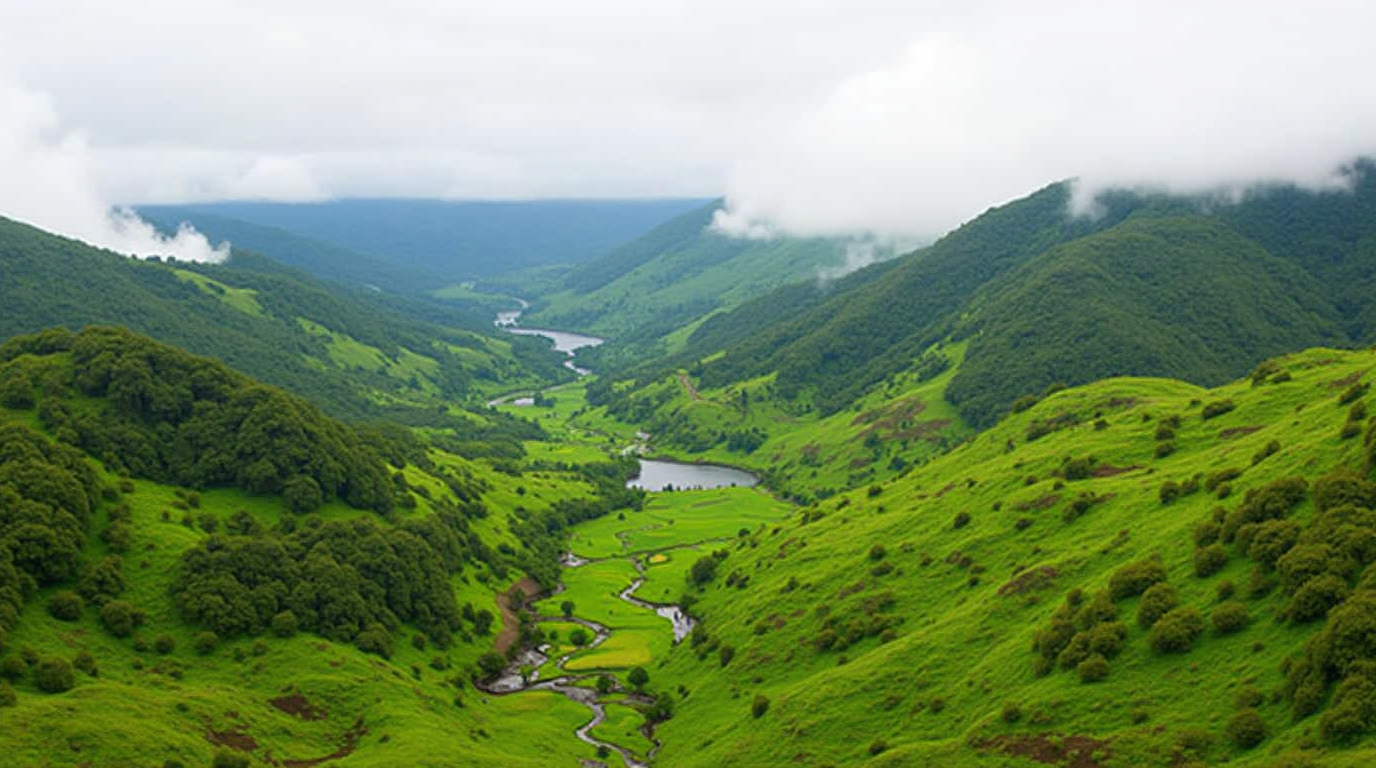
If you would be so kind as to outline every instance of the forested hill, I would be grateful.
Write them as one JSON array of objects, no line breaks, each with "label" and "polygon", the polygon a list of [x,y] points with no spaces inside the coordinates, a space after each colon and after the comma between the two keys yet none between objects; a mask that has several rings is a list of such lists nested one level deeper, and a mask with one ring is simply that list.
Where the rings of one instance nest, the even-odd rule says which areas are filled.
[{"label": "forested hill", "polygon": [[[311,203],[229,202],[176,206],[140,206],[139,211],[164,222],[184,218],[194,221],[204,213],[220,218],[220,222],[205,221],[212,233],[228,218],[279,229],[390,263],[393,267],[451,282],[490,277],[524,268],[581,262],[598,256],[642,234],[663,221],[702,204],[702,200],[608,200],[456,201],[415,199],[356,199]],[[254,247],[273,255],[278,244],[260,243]]]},{"label": "forested hill", "polygon": [[540,341],[496,334],[486,322],[479,323],[442,308],[367,291],[350,291],[321,283],[260,257],[236,252],[230,266],[131,259],[0,218],[0,338],[56,326],[76,329],[89,324],[119,324],[197,353],[213,356],[240,370],[307,397],[336,415],[359,419],[384,415],[405,421],[445,419],[435,406],[441,401],[482,403],[484,393],[571,377]]},{"label": "forested hill", "polygon": [[443,280],[431,271],[361,254],[328,242],[300,236],[279,227],[266,226],[179,206],[158,206],[139,210],[141,215],[164,232],[173,233],[183,224],[190,224],[214,242],[229,242],[236,250],[253,252],[321,278],[359,287],[372,287],[407,293],[421,293]]},{"label": "forested hill", "polygon": [[690,336],[684,362],[724,352],[701,370],[704,386],[717,387],[774,372],[782,395],[807,397],[826,413],[845,407],[867,388],[909,367],[938,342],[970,340],[968,353],[947,394],[970,423],[987,427],[1017,398],[1059,383],[1079,384],[1114,375],[1172,375],[1200,384],[1216,384],[1242,374],[1263,357],[1316,344],[1357,345],[1376,339],[1376,166],[1364,161],[1349,170],[1350,190],[1314,192],[1287,187],[1258,190],[1235,202],[1118,192],[1102,195],[1096,217],[1072,217],[1068,212],[1069,184],[1057,184],[983,214],[927,248],[825,291],[798,286],[779,290],[707,321]]}]

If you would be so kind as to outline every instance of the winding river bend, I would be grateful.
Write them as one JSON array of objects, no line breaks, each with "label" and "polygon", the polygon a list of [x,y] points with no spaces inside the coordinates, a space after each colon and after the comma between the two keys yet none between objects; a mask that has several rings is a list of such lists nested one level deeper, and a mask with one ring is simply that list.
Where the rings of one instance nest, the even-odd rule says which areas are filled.
[{"label": "winding river bend", "polygon": [[[499,312],[493,324],[510,333],[518,335],[539,336],[552,340],[555,351],[565,353],[570,359],[565,362],[565,366],[582,376],[588,375],[592,372],[575,364],[574,357],[579,349],[598,346],[605,342],[602,338],[563,331],[520,327],[519,322],[521,315],[529,306],[529,302],[518,298],[520,309]],[[521,405],[528,404],[516,401],[511,404]]]}]

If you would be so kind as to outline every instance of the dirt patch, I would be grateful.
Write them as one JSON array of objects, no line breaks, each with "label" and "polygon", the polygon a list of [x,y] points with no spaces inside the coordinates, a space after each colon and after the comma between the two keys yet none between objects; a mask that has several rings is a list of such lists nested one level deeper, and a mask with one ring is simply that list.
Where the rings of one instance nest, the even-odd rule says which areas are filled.
[{"label": "dirt patch", "polygon": [[1060,498],[1060,494],[1047,494],[1035,499],[1027,500],[1018,503],[1014,508],[1018,511],[1024,511],[1043,510],[1048,509],[1056,505]]},{"label": "dirt patch", "polygon": [[865,587],[864,581],[859,581],[852,585],[845,587],[838,591],[836,599],[843,599],[851,595],[862,591]]},{"label": "dirt patch", "polygon": [[334,752],[328,755],[316,758],[288,760],[282,760],[280,764],[283,768],[310,768],[330,761],[339,760],[353,753],[357,747],[359,739],[369,732],[360,718],[343,735],[343,744]]},{"label": "dirt patch", "polygon": [[1138,401],[1135,397],[1114,397],[1107,401],[1107,407],[1116,409],[1121,408],[1130,408],[1136,405]]},{"label": "dirt patch", "polygon": [[939,498],[943,496],[952,490],[956,487],[956,483],[953,482],[948,484],[935,493],[933,497]]},{"label": "dirt patch", "polygon": [[891,430],[897,428],[904,421],[926,410],[926,405],[921,399],[914,397],[898,401],[882,408],[876,409],[859,414],[851,422],[850,426],[874,425],[860,434],[864,437],[876,429]]},{"label": "dirt patch", "polygon": [[204,736],[211,744],[243,752],[250,752],[258,749],[259,745],[253,737],[237,726],[228,730],[222,731],[217,731],[212,728],[207,727]]},{"label": "dirt patch", "polygon": [[1084,736],[1061,736],[1053,734],[1028,734],[999,736],[974,742],[973,746],[982,750],[997,750],[1009,755],[1024,757],[1037,762],[1073,768],[1100,768],[1109,755],[1108,742]]},{"label": "dirt patch", "polygon": [[1356,371],[1349,375],[1327,382],[1326,386],[1333,389],[1346,388],[1358,382],[1366,372],[1364,371]]},{"label": "dirt patch", "polygon": [[519,638],[520,626],[519,617],[513,605],[513,598],[519,593],[522,597],[522,602],[526,603],[541,592],[538,584],[528,576],[513,584],[511,588],[497,596],[496,600],[501,615],[502,627],[494,642],[494,648],[499,653],[505,653]]},{"label": "dirt patch", "polygon": [[1263,428],[1259,426],[1245,426],[1228,428],[1220,431],[1219,436],[1222,439],[1229,439],[1252,434]]},{"label": "dirt patch", "polygon": [[998,589],[999,596],[1017,595],[1047,588],[1059,574],[1052,566],[1042,566],[1024,571]]},{"label": "dirt patch", "polygon": [[697,401],[703,400],[696,388],[687,375],[680,373],[677,377],[682,387],[692,400]]},{"label": "dirt patch", "polygon": [[1133,465],[1125,467],[1118,467],[1107,463],[1096,465],[1091,471],[1091,476],[1095,478],[1103,478],[1116,476],[1122,474],[1142,468],[1140,465]]},{"label": "dirt patch", "polygon": [[303,720],[313,721],[325,719],[327,715],[324,710],[315,706],[303,695],[299,693],[294,693],[289,695],[283,696],[269,700],[269,704],[280,711]]}]

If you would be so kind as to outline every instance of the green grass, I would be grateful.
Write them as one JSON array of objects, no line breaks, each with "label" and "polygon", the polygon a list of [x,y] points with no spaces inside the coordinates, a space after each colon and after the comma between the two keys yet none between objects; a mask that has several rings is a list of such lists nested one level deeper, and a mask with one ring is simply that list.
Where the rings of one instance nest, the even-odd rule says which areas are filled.
[{"label": "green grass", "polygon": [[228,285],[196,272],[180,269],[173,269],[174,274],[180,279],[194,284],[201,290],[209,294],[218,296],[225,304],[243,313],[260,318],[267,316],[257,297],[257,291],[252,289],[238,288]]},{"label": "green grass", "polygon": [[[1282,685],[1280,666],[1320,625],[1285,625],[1274,618],[1286,599],[1279,593],[1248,602],[1252,625],[1232,637],[1207,636],[1181,657],[1154,655],[1134,621],[1137,599],[1120,602],[1119,615],[1130,626],[1126,645],[1105,682],[1085,686],[1069,671],[1034,677],[1031,641],[1070,588],[1101,589],[1114,569],[1132,560],[1159,554],[1183,603],[1209,612],[1218,583],[1228,578],[1243,586],[1252,563],[1235,554],[1224,572],[1203,580],[1193,576],[1191,530],[1217,506],[1234,507],[1247,490],[1288,475],[1317,476],[1335,465],[1359,463],[1360,441],[1338,439],[1345,412],[1331,383],[1376,367],[1373,354],[1314,350],[1283,361],[1294,381],[1254,388],[1247,381],[1211,391],[1167,380],[1119,379],[1061,392],[928,464],[881,485],[878,495],[855,491],[808,510],[823,517],[806,523],[802,516],[734,547],[695,606],[713,636],[738,649],[728,667],[677,648],[657,674],[660,682],[689,688],[675,718],[661,727],[664,765],[781,764],[804,754],[805,765],[1017,764],[992,740],[1082,736],[1104,740],[1102,766],[1157,764],[1192,727],[1212,734],[1205,762],[1271,766],[1277,754],[1301,748],[1315,720],[1293,723],[1284,703],[1268,702],[1261,709],[1271,737],[1256,751],[1236,750],[1221,733],[1235,694],[1246,683],[1269,693]],[[891,641],[867,637],[839,652],[814,649],[825,615],[863,616],[865,599],[889,594],[894,607],[878,612],[900,620]],[[1226,501],[1204,491],[1164,506],[1157,497],[1161,482],[1232,467],[1245,469]],[[1125,472],[1057,485],[1052,473],[1067,456],[1088,456]],[[1176,454],[1154,458],[1156,418],[1181,414]],[[1055,569],[1049,586],[1022,593],[999,592],[1017,573],[1036,566]],[[1027,425],[1066,412],[1083,414],[1079,425],[1027,442]],[[1313,754],[1314,765],[1356,765],[1374,757],[1368,738],[1359,749]],[[1063,521],[1062,510],[1081,491],[1109,497],[1078,520]],[[1237,410],[1207,422],[1199,417],[1201,403],[1225,397],[1237,402]],[[1280,441],[1281,451],[1253,468],[1250,457],[1271,439]],[[882,543],[892,572],[875,575],[870,549]],[[770,697],[771,710],[758,721],[748,711],[756,693]],[[1007,701],[1021,706],[1024,719],[1009,725],[999,717]],[[722,573],[749,575],[748,589],[726,588]],[[888,742],[889,750],[872,759],[867,748],[876,737]],[[952,521],[964,511],[972,520],[958,529]],[[1295,515],[1302,521],[1313,511],[1308,502]],[[1050,506],[1020,505],[1054,496]],[[1095,430],[1095,412],[1109,425]],[[1135,709],[1148,719],[1134,724]]]}]

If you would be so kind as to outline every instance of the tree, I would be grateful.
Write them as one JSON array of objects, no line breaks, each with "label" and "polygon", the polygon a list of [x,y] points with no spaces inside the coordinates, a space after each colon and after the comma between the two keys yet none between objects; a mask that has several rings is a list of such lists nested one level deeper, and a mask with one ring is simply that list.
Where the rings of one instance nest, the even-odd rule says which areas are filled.
[{"label": "tree", "polygon": [[627,680],[632,686],[638,690],[642,690],[649,681],[649,677],[648,673],[643,667],[637,666],[632,669],[628,674]]},{"label": "tree", "polygon": [[136,615],[134,607],[129,602],[121,600],[111,600],[106,603],[101,611],[102,622],[108,631],[117,638],[128,638],[133,633],[136,623]]},{"label": "tree", "polygon": [[323,492],[315,479],[304,475],[297,475],[286,481],[282,489],[282,495],[291,511],[300,514],[310,513],[319,509],[323,504]]},{"label": "tree", "polygon": [[570,600],[563,600],[560,605],[562,615],[566,618],[571,617],[575,610],[575,603]]},{"label": "tree", "polygon": [[55,657],[41,659],[34,673],[34,681],[38,689],[46,693],[60,693],[71,689],[75,683],[75,676],[72,666],[67,660]]},{"label": "tree", "polygon": [[589,641],[589,636],[586,630],[581,627],[578,627],[571,631],[569,637],[571,643],[576,646],[585,646]]},{"label": "tree", "polygon": [[273,633],[280,637],[289,637],[295,634],[298,630],[299,624],[296,616],[291,610],[285,610],[279,612],[273,616],[271,626]]},{"label": "tree", "polygon": [[696,560],[691,567],[688,579],[691,585],[699,586],[710,582],[715,576],[719,560],[713,555],[706,555]]},{"label": "tree", "polygon": [[506,661],[505,657],[493,651],[486,653],[478,659],[478,666],[484,677],[491,678],[501,673],[506,668]]},{"label": "tree", "polygon": [[71,591],[65,590],[54,593],[49,599],[47,607],[50,614],[57,619],[70,622],[79,620],[84,609],[84,602],[78,594]]},{"label": "tree", "polygon": [[596,680],[596,689],[599,695],[605,696],[613,690],[615,683],[614,679],[610,675],[604,674],[599,674]]}]

